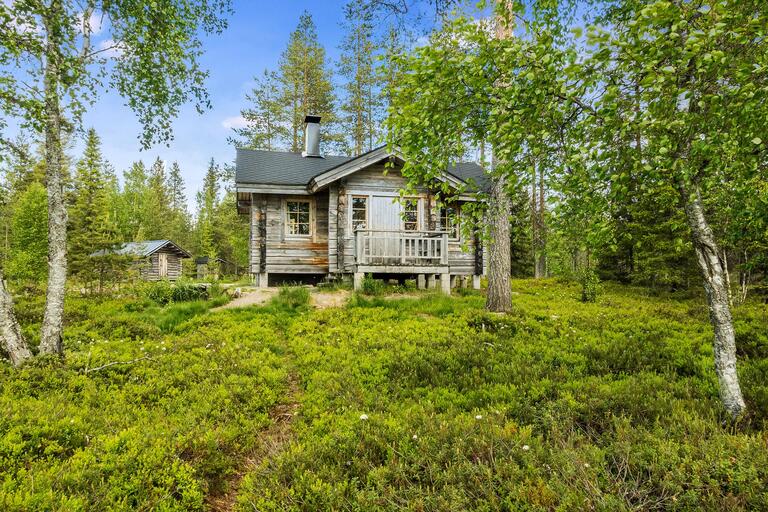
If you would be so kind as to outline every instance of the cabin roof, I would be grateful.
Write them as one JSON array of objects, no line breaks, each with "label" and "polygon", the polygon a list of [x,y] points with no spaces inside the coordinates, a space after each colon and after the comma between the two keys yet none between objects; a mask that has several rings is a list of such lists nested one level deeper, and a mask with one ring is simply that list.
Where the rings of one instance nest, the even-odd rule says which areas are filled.
[{"label": "cabin roof", "polygon": [[315,176],[353,159],[353,157],[340,156],[308,157],[303,157],[301,153],[243,149],[238,147],[236,159],[236,182],[250,184],[289,185],[305,185]]},{"label": "cabin roof", "polygon": [[[244,185],[260,185],[294,187],[308,187],[315,179],[325,175],[333,175],[332,171],[346,167],[352,168],[359,161],[370,165],[390,156],[385,147],[385,145],[356,157],[340,156],[304,157],[299,153],[238,148],[236,159],[236,183]],[[474,187],[486,189],[487,179],[481,167],[473,162],[462,162],[449,167],[448,174]],[[383,157],[377,160],[370,158],[379,154]]]},{"label": "cabin roof", "polygon": [[102,256],[106,254],[126,255],[131,255],[139,257],[147,257],[164,248],[168,248],[182,258],[188,258],[192,255],[173,242],[167,239],[165,240],[151,240],[125,243],[113,250],[100,250],[95,252],[90,256]]}]

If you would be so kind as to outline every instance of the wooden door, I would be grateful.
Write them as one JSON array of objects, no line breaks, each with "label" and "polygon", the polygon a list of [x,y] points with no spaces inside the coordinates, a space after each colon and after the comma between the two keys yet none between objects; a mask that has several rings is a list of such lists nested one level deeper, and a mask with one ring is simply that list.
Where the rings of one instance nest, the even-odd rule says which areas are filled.
[{"label": "wooden door", "polygon": [[370,254],[376,263],[390,263],[399,258],[399,252],[400,242],[398,233],[401,229],[402,220],[401,215],[401,205],[395,196],[377,196],[371,196],[370,229],[375,230],[370,236]]},{"label": "wooden door", "polygon": [[168,254],[164,253],[159,253],[158,256],[159,278],[164,278],[168,276]]}]

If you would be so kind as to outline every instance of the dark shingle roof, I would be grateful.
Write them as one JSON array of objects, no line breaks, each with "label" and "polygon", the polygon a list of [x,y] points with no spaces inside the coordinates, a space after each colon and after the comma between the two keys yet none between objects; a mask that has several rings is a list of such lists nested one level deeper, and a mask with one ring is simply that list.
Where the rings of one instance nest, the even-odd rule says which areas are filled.
[{"label": "dark shingle roof", "polygon": [[108,253],[111,254],[130,256],[145,257],[150,255],[170,244],[173,250],[183,257],[190,257],[189,253],[169,240],[147,240],[149,241],[132,242],[128,242],[113,250],[109,251],[105,250],[100,250],[95,252],[90,256],[102,256]]},{"label": "dark shingle roof", "polygon": [[[236,182],[244,184],[283,185],[307,185],[313,178],[355,158],[346,156],[327,156],[323,158],[303,157],[300,153],[258,150],[238,148],[236,159]],[[487,178],[479,165],[473,162],[461,162],[448,169],[449,173],[457,178],[469,182],[482,189],[487,186]]]},{"label": "dark shingle roof", "polygon": [[306,185],[313,177],[352,159],[352,157],[340,156],[325,156],[324,158],[304,157],[299,153],[243,149],[238,147],[236,159],[236,182],[252,184],[289,185]]}]

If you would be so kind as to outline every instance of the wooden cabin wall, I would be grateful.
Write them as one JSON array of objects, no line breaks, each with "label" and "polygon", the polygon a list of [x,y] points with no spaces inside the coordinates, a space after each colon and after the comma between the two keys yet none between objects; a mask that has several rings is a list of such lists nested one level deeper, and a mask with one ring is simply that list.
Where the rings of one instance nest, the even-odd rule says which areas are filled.
[{"label": "wooden cabin wall", "polygon": [[151,281],[156,281],[164,278],[159,275],[159,253],[167,254],[168,262],[168,272],[165,278],[172,281],[179,279],[182,275],[182,260],[176,253],[167,249],[161,249],[151,255],[142,262],[140,270],[142,278]]},{"label": "wooden cabin wall", "polygon": [[[252,275],[262,272],[281,274],[325,274],[329,272],[329,213],[328,209],[329,193],[327,190],[312,196],[293,196],[270,194],[260,195],[254,194],[251,209],[251,241],[250,262]],[[310,200],[312,235],[308,237],[292,237],[287,233],[285,203],[291,200]]]},{"label": "wooden cabin wall", "polygon": [[[406,186],[406,181],[398,168],[385,168],[385,163],[380,163],[358,172],[348,177],[345,184],[338,189],[337,208],[343,208],[346,213],[341,223],[344,227],[343,242],[339,247],[336,256],[343,272],[353,272],[355,260],[354,253],[354,235],[349,227],[349,218],[351,217],[349,197],[353,195],[366,195],[380,193],[397,193]],[[451,274],[475,274],[474,240],[449,240],[449,266]],[[428,230],[435,225],[437,214],[436,208],[427,188],[418,188],[417,195],[422,198],[419,214],[420,230]],[[341,226],[336,231],[342,233]]]}]

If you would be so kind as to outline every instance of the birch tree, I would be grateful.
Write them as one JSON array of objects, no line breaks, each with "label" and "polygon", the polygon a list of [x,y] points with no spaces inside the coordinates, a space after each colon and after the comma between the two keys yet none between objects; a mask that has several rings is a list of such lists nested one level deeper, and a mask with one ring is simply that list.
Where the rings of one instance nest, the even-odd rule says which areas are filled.
[{"label": "birch tree", "polygon": [[[0,22],[4,28],[0,33],[0,112],[17,120],[22,129],[34,131],[43,141],[48,203],[48,282],[39,349],[41,353],[62,354],[63,311],[67,272],[67,218],[62,167],[64,160],[62,141],[66,134],[80,128],[83,111],[94,102],[104,85],[123,95],[128,106],[135,112],[142,127],[140,141],[144,147],[171,140],[171,120],[183,104],[191,100],[201,112],[209,104],[204,82],[207,75],[198,62],[202,52],[200,34],[219,33],[225,26],[224,16],[229,12],[229,0],[156,0],[151,5],[136,1],[115,2],[103,0],[14,0],[0,3]],[[11,316],[0,320],[5,325],[13,325],[12,303],[5,300],[0,312]],[[8,330],[7,347],[24,343]],[[3,283],[0,287],[0,297],[10,297]]]}]

